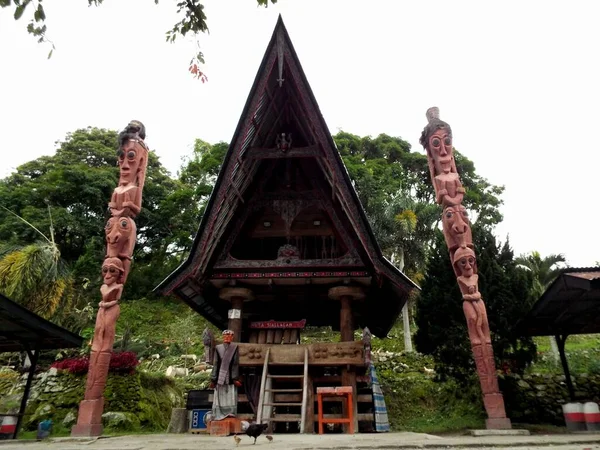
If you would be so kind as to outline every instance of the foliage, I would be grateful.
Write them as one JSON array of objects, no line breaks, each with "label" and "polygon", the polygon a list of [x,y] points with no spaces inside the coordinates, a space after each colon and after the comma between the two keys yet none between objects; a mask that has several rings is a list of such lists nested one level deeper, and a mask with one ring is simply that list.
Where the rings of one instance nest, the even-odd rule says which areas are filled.
[{"label": "foliage", "polygon": [[[116,373],[133,373],[134,369],[139,363],[137,356],[134,352],[113,352],[109,364],[109,372]],[[75,358],[67,358],[54,362],[51,367],[61,370],[65,370],[75,375],[79,375],[87,373],[89,368],[89,358],[86,356],[83,357]]]},{"label": "foliage", "polygon": [[[532,302],[530,291],[532,280],[530,274],[517,266],[508,242],[501,246],[497,244],[493,235],[486,227],[474,226],[472,230],[474,243],[478,256],[479,289],[486,304],[494,351],[497,367],[503,367],[506,371],[521,372],[531,363],[535,356],[535,345],[532,338],[520,336],[516,329],[516,318],[523,317],[530,309]],[[436,371],[441,378],[453,377],[460,381],[466,381],[474,371],[474,363],[462,308],[461,295],[449,259],[442,233],[438,232],[435,244],[428,263],[428,268],[417,309],[416,321],[418,328],[415,338],[417,350],[423,353],[432,355],[436,362]]]},{"label": "foliage", "polygon": [[[196,43],[198,46],[198,34],[209,32],[204,11],[204,5],[198,0],[179,0],[176,5],[178,14],[182,16],[181,20],[174,25],[172,29],[166,32],[166,38],[167,42],[174,42],[179,35],[183,37],[190,33],[196,38]],[[53,46],[47,57],[50,58],[55,47],[47,38],[46,34],[47,30],[45,9],[42,4],[42,0],[0,0],[0,7],[3,8],[14,6],[14,11],[13,16],[15,20],[20,20],[30,3],[32,6],[28,10],[33,11],[32,18],[27,27],[27,32],[38,38],[38,42],[48,42]],[[206,76],[199,70],[198,65],[204,63],[203,53],[198,48],[198,52],[191,60],[189,69],[192,74],[203,82],[207,80]],[[278,0],[257,0],[258,5],[267,7],[269,3],[275,4]],[[89,5],[99,6],[104,0],[87,0]],[[154,0],[155,5],[159,3],[159,0]]]},{"label": "foliage", "polygon": [[21,247],[7,246],[0,254],[0,291],[13,300],[42,317],[49,318],[54,315],[61,302],[70,303],[72,285],[73,281],[67,268],[60,257],[60,252],[54,243],[37,242]]},{"label": "foliage", "polygon": [[384,393],[391,427],[395,431],[406,431],[430,433],[435,432],[459,431],[471,428],[481,428],[483,424],[484,414],[481,396],[476,383],[466,388],[458,385],[455,381],[435,382],[430,378],[414,373],[405,374],[387,370],[377,370]]},{"label": "foliage", "polygon": [[532,294],[537,300],[541,296],[558,275],[561,269],[560,264],[566,262],[564,255],[560,254],[552,254],[542,258],[539,252],[534,251],[527,255],[522,255],[516,259],[517,264],[522,267],[531,272],[533,277]]},{"label": "foliage", "polygon": [[[433,241],[440,218],[440,210],[436,204],[425,153],[412,151],[409,143],[398,137],[381,134],[375,138],[357,136],[340,130],[333,138],[345,164],[384,255],[398,265],[412,277],[417,279],[423,272],[428,250]],[[499,197],[505,188],[493,185],[477,174],[473,163],[455,150],[457,168],[467,192],[463,203],[476,218],[476,222],[490,226],[501,221],[502,217],[498,209],[502,202]]]},{"label": "foliage", "polygon": [[[95,305],[101,280],[100,269],[105,252],[104,225],[108,217],[107,203],[118,182],[118,168],[116,163],[117,131],[94,128],[86,128],[70,133],[60,142],[54,155],[42,157],[19,166],[14,173],[0,181],[0,204],[14,213],[0,208],[0,246],[6,249],[0,266],[5,274],[17,274],[8,278],[0,273],[0,286],[7,294],[33,301],[40,297],[35,295],[35,286],[46,296],[53,295],[53,301],[47,302],[50,312],[61,305],[56,321],[77,331],[83,329],[90,315],[90,301]],[[138,236],[132,269],[124,294],[125,298],[153,297],[151,292],[159,280],[165,277],[181,263],[182,257],[191,247],[192,237],[201,218],[204,203],[212,187],[209,183],[215,169],[215,159],[224,154],[223,143],[215,146],[216,150],[207,144],[206,162],[202,155],[181,169],[185,179],[172,178],[160,163],[155,153],[150,151],[147,175],[143,195],[143,208],[137,220]],[[60,252],[38,243],[40,229],[51,229]],[[60,268],[71,268],[70,279],[64,278],[66,285],[58,284],[54,290],[49,282]],[[204,186],[194,184],[202,177],[207,180]],[[31,309],[42,311],[31,304]],[[47,213],[50,205],[52,216]]]},{"label": "foliage", "polygon": [[[178,355],[184,353],[190,353],[203,354],[203,345],[201,336],[205,327],[210,326],[205,319],[198,314],[192,313],[188,306],[176,300],[165,299],[161,300],[152,300],[143,298],[138,300],[123,302],[121,306],[121,315],[117,325],[117,339],[114,346],[125,350],[136,351],[139,356],[146,358],[153,354],[159,354],[161,358],[171,354]],[[130,336],[129,341],[124,343],[126,334]]]}]

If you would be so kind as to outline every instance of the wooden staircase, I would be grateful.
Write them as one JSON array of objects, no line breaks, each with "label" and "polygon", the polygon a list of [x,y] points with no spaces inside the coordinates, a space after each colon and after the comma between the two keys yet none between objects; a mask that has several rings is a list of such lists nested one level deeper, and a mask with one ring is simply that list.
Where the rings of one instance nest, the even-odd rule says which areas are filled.
[{"label": "wooden staircase", "polygon": [[[257,412],[257,423],[267,423],[271,426],[273,422],[300,422],[300,433],[304,432],[307,420],[313,421],[313,417],[307,418],[308,385],[308,349],[304,348],[304,361],[279,363],[274,366],[269,360],[270,348],[266,353],[263,368]],[[288,409],[301,409],[299,414],[287,413]],[[297,399],[301,394],[301,401],[289,401],[290,398]],[[276,401],[283,397],[288,400]],[[282,414],[282,409],[287,412]]]}]

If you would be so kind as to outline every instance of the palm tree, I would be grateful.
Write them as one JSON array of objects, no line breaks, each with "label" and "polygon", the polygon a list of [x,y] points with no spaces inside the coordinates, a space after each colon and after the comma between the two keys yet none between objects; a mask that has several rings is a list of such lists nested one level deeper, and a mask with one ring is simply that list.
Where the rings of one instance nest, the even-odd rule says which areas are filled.
[{"label": "palm tree", "polygon": [[[380,238],[378,239],[383,252],[400,271],[406,271],[412,275],[414,279],[423,268],[435,221],[439,218],[437,209],[426,203],[416,201],[404,193],[400,193],[389,200],[381,215],[374,220]],[[413,352],[412,338],[410,328],[409,304],[407,300],[402,310],[405,352]]]},{"label": "palm tree", "polygon": [[21,217],[6,208],[2,207],[32,228],[45,239],[44,240],[23,246],[6,246],[0,250],[0,291],[33,312],[45,318],[50,318],[56,313],[62,300],[67,297],[72,285],[72,279],[66,265],[60,257],[60,251],[54,240],[54,232],[50,225],[50,239],[34,226]]},{"label": "palm tree", "polygon": [[[528,255],[522,255],[515,259],[517,265],[531,272],[533,277],[533,283],[531,293],[536,299],[540,298],[553,281],[555,280],[562,268],[560,265],[566,262],[564,255],[560,254],[552,254],[542,258],[539,252],[535,251]],[[557,362],[559,358],[559,353],[557,344],[555,338],[551,336],[550,343],[553,355]]]}]

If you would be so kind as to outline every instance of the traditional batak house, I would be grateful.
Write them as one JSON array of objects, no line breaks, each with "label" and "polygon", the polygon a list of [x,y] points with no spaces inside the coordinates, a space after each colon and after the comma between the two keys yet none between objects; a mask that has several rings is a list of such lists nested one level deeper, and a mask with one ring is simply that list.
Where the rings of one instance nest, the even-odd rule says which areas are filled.
[{"label": "traditional batak house", "polygon": [[[218,328],[233,330],[239,353],[239,365],[243,381],[238,396],[239,410],[249,407],[240,417],[274,424],[276,432],[282,429],[313,433],[317,422],[317,387],[350,386],[352,390],[354,430],[373,427],[375,407],[369,381],[369,349],[364,340],[355,340],[355,332],[365,329],[382,338],[389,332],[415,285],[383,256],[301,66],[283,22],[280,17],[267,48],[203,217],[188,259],[156,288],[160,293],[176,295]],[[300,336],[304,327],[329,327],[341,334],[334,341],[302,344]],[[331,401],[325,417],[347,417],[348,413]]]}]

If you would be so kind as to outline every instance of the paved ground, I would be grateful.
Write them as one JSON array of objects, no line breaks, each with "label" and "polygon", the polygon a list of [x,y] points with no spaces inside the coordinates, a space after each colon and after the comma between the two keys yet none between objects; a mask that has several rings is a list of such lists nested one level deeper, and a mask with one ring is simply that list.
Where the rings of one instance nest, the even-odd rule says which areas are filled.
[{"label": "paved ground", "polygon": [[[259,437],[255,447],[252,443],[253,439],[243,435],[238,448],[249,450],[303,450],[322,449],[326,450],[341,449],[414,449],[420,448],[433,449],[511,449],[546,450],[550,449],[565,450],[600,450],[600,434],[579,434],[516,436],[487,436],[483,437],[463,436],[442,437],[417,433],[388,433],[384,434],[366,434],[352,435],[330,434],[322,436],[316,435],[275,435],[271,443],[264,437]],[[0,450],[32,450],[36,449],[87,450],[185,450],[189,449],[199,450],[236,449],[234,437],[218,438],[202,435],[149,434],[91,439],[58,438],[43,442],[9,441],[0,441]]]}]

